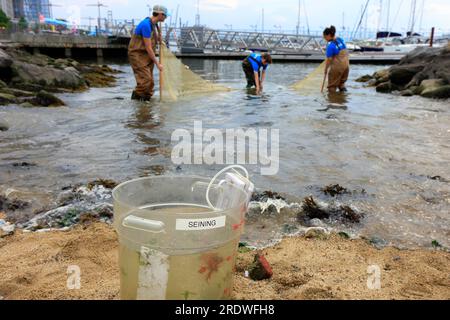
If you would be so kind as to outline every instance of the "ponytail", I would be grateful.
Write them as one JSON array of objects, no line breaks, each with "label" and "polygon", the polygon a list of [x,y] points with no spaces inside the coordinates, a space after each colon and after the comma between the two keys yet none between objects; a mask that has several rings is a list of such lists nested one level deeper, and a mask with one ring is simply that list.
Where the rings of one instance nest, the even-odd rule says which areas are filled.
[{"label": "ponytail", "polygon": [[336,28],[334,26],[330,26],[330,27],[325,29],[323,33],[324,36],[328,36],[329,35],[333,37],[335,36],[336,32]]}]

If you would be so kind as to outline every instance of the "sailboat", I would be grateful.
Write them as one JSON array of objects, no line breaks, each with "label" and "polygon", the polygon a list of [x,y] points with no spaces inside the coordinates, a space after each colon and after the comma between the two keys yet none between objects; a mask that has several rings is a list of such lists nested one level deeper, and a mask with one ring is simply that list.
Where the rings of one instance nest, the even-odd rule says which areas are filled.
[{"label": "sailboat", "polygon": [[[421,9],[418,10],[418,0],[411,0],[411,8],[406,37],[401,33],[390,31],[390,26],[396,25],[395,23],[401,10],[402,2],[399,7],[393,23],[391,24],[390,18],[391,6],[391,1],[387,0],[388,4],[387,10],[386,31],[380,31],[383,11],[383,1],[380,0],[380,15],[376,39],[357,42],[361,49],[360,51],[379,51],[377,52],[404,54],[408,53],[418,47],[422,47],[430,46],[430,39],[414,31],[418,22],[418,18],[420,15],[420,26],[422,25],[423,15],[425,4],[425,0],[422,0]],[[439,38],[439,41],[435,42],[433,46],[446,46],[448,43],[448,37],[443,39]],[[366,6],[367,7],[370,0],[368,0]],[[363,15],[367,13],[364,11]]]}]

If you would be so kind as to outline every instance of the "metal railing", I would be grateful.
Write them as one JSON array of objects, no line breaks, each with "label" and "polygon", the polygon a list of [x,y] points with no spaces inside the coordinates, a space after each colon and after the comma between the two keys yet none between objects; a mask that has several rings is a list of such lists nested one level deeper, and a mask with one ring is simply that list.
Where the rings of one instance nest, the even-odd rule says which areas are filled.
[{"label": "metal railing", "polygon": [[165,35],[166,42],[176,46],[180,49],[185,48],[193,48],[201,51],[224,52],[233,52],[251,50],[269,51],[275,53],[293,54],[303,52],[322,52],[325,44],[322,38],[317,36],[275,33],[268,33],[245,31],[217,30],[201,27],[187,27],[183,28],[165,28],[162,33]]}]

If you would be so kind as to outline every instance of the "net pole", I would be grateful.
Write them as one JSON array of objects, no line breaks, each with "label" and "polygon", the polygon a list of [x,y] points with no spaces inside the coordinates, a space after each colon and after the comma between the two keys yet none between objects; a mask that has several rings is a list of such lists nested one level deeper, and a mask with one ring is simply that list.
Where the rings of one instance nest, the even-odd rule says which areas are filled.
[{"label": "net pole", "polygon": [[[325,86],[328,74],[328,72],[327,72],[323,74],[325,75],[324,76],[322,85],[321,89],[321,93],[325,92],[324,91]],[[327,68],[326,63],[325,65],[325,69]],[[323,62],[325,63],[327,62]]]},{"label": "net pole", "polygon": [[324,74],[324,77],[321,89],[321,93],[323,93],[326,81],[327,75],[328,74]]},{"label": "net pole", "polygon": [[[163,43],[162,40],[162,23],[160,23],[159,26],[159,40],[160,38],[159,45],[159,62],[162,66],[163,61],[162,52],[163,49],[162,48]],[[164,100],[163,99],[163,71],[160,71],[159,84],[160,97],[160,101]]]}]

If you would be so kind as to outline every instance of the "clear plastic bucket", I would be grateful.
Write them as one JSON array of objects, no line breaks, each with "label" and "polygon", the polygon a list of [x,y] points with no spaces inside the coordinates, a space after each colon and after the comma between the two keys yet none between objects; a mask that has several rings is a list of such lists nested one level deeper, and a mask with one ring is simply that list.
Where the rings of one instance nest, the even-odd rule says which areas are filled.
[{"label": "clear plastic bucket", "polygon": [[[115,219],[114,224],[119,236],[120,248],[119,258],[121,283],[121,299],[126,300],[218,300],[230,298],[233,282],[233,274],[240,237],[243,231],[245,215],[247,210],[248,195],[242,190],[228,186],[214,185],[209,194],[210,203],[222,203],[220,211],[209,206],[205,197],[210,180],[197,177],[150,177],[127,182],[117,187],[113,192]],[[222,201],[227,197],[227,193],[233,193],[233,201]]]}]

